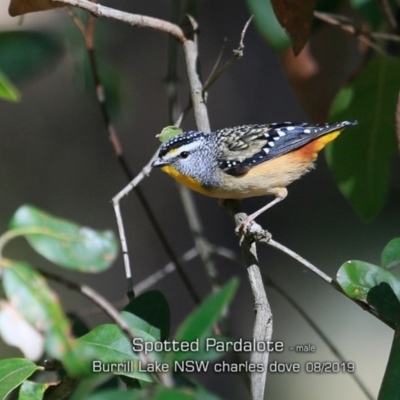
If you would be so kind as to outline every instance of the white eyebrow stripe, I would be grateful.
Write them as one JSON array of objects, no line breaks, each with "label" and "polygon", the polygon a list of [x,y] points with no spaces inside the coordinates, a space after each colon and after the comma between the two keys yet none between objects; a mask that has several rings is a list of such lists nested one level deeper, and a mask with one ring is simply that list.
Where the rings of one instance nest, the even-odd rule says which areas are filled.
[{"label": "white eyebrow stripe", "polygon": [[184,145],[180,146],[179,150],[176,152],[179,154],[184,151],[191,151],[197,148],[201,143],[202,145],[203,141],[197,140],[190,143],[188,143]]},{"label": "white eyebrow stripe", "polygon": [[164,155],[163,159],[166,161],[174,159],[183,152],[186,151],[190,152],[197,148],[201,143],[202,145],[202,141],[200,141],[196,140],[196,141],[189,143],[183,145],[178,148],[180,149],[172,149]]}]

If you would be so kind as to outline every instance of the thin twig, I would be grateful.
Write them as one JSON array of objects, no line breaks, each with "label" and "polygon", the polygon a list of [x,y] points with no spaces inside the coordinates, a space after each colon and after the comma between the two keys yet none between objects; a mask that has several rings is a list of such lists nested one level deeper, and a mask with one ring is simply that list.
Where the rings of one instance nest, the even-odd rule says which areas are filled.
[{"label": "thin twig", "polygon": [[[280,250],[299,262],[316,275],[335,289],[369,313],[380,320],[388,326],[394,329],[394,325],[386,320],[382,319],[376,311],[376,310],[369,306],[369,304],[360,300],[351,298],[347,296],[339,285],[330,277],[318,268],[308,261],[290,249],[272,239],[270,234],[254,221],[250,225],[247,229],[246,236],[250,237],[252,242],[258,242],[267,244]],[[232,214],[232,209],[229,202],[225,201],[225,206]],[[242,219],[248,218],[246,214],[240,213]]]},{"label": "thin twig", "polygon": [[[340,351],[333,343],[329,338],[319,327],[298,303],[285,291],[281,287],[276,284],[268,277],[262,273],[263,280],[266,285],[272,288],[282,296],[301,316],[310,326],[326,345],[337,358],[340,362],[346,363],[348,362],[344,356]],[[356,372],[351,374],[351,378],[354,380],[361,390],[369,400],[373,400],[374,398],[362,381]]]},{"label": "thin twig", "polygon": [[388,25],[392,31],[396,31],[398,25],[396,19],[390,6],[387,0],[377,0],[377,2]]},{"label": "thin twig", "polygon": [[108,7],[97,4],[87,0],[52,0],[53,2],[60,3],[80,8],[88,11],[97,17],[104,17],[116,20],[133,26],[153,29],[161,31],[172,35],[181,43],[185,42],[186,38],[181,28],[175,24],[156,18],[143,15],[134,14],[125,12]]},{"label": "thin twig", "polygon": [[[129,181],[133,180],[133,174],[125,157],[115,128],[111,121],[108,111],[104,89],[99,72],[95,53],[94,32],[96,17],[92,14],[89,15],[87,26],[85,27],[81,20],[74,14],[72,10],[69,10],[69,14],[76,25],[83,35],[85,42],[95,87],[98,102],[105,125],[109,134],[109,138],[114,148],[115,153],[123,170]],[[140,188],[135,185],[129,185],[130,189],[134,189],[139,200],[168,257],[174,262],[177,267],[178,272],[195,303],[199,303],[200,299],[185,273],[158,222],[148,202]],[[128,288],[128,296],[134,296],[133,287],[133,281],[128,251],[128,247],[119,202],[119,196],[118,200],[113,202],[120,238],[124,262],[125,271]]]},{"label": "thin twig", "polygon": [[399,155],[400,153],[400,92],[399,92],[397,104],[396,109],[396,134],[399,151]]},{"label": "thin twig", "polygon": [[[206,273],[209,278],[213,291],[217,291],[220,287],[217,270],[213,261],[208,240],[205,237],[203,227],[201,221],[192,192],[188,188],[178,184],[178,190],[197,251],[203,263]],[[174,123],[175,118],[174,111],[178,109],[177,79],[177,45],[176,40],[172,42],[170,37],[168,52],[167,94],[170,124]],[[179,2],[172,2],[172,14],[171,19],[176,22],[179,18],[177,14],[179,10]],[[197,44],[196,33],[197,25],[192,16],[190,19],[194,33],[193,41]]]},{"label": "thin twig", "polygon": [[400,42],[400,36],[396,34],[392,34],[383,32],[371,32],[370,36],[374,38],[375,39],[380,39],[389,41]]},{"label": "thin twig", "polygon": [[[136,337],[129,326],[109,301],[92,288],[86,285],[81,285],[49,272],[39,269],[37,270],[45,277],[63,285],[69,289],[76,291],[91,301],[103,311],[121,330],[131,343]],[[169,372],[165,373],[156,372],[155,374],[164,385],[171,387],[174,385],[172,377]],[[137,352],[138,355],[144,367],[150,363],[154,362],[151,357],[143,352]]]},{"label": "thin twig", "polygon": [[356,37],[361,41],[379,53],[383,55],[387,55],[386,51],[371,40],[370,34],[363,31],[357,28],[351,23],[345,21],[348,20],[333,14],[316,11],[314,11],[314,16],[319,19],[332,25],[340,27],[344,31]]},{"label": "thin twig", "polygon": [[254,16],[252,15],[247,21],[241,33],[239,45],[237,49],[233,50],[233,56],[216,72],[208,78],[203,88],[204,93],[229,67],[238,60],[243,57],[244,43],[244,38],[248,28]]},{"label": "thin twig", "polygon": [[330,284],[332,283],[332,278],[330,277],[318,268],[302,257],[290,249],[272,239],[269,239],[266,243],[271,246],[276,248],[285,253],[297,261],[304,265],[312,272],[318,276],[326,282]]},{"label": "thin twig", "polygon": [[185,59],[190,89],[192,107],[193,107],[195,121],[197,129],[202,132],[208,133],[211,131],[210,126],[207,109],[203,93],[203,86],[197,71],[198,71],[198,56],[196,44],[192,40],[188,40],[183,43],[183,48]]},{"label": "thin twig", "polygon": [[[137,296],[148,290],[176,270],[175,264],[169,261],[166,265],[138,283],[132,288]],[[210,244],[213,254],[230,260],[240,264],[237,254],[233,251],[222,246],[217,246]],[[190,262],[198,256],[197,250],[193,247],[185,252],[179,259],[182,262]],[[83,318],[99,313],[101,311],[97,307],[79,312],[79,315]],[[122,307],[126,304],[126,299],[124,298],[112,303],[115,308]]]},{"label": "thin twig", "polygon": [[210,79],[215,73],[221,61],[227,45],[227,38],[224,38],[223,44],[221,47],[220,51],[214,64],[209,74],[209,75],[204,84],[203,90],[208,84]]},{"label": "thin twig", "polygon": [[[206,268],[207,274],[210,278],[212,287],[214,291],[218,290],[220,286],[216,268],[211,258],[210,243],[205,238],[200,219],[196,210],[193,197],[191,193],[187,188],[180,186],[179,189],[184,207],[195,242],[198,251]],[[243,56],[244,42],[244,37],[248,27],[253,17],[252,15],[246,23],[241,33],[238,49],[234,50],[234,56],[221,68],[214,74],[211,74],[207,81],[204,85],[202,90],[203,96],[207,89],[221,77],[224,72]],[[196,30],[197,25],[194,19],[190,19],[194,30]],[[191,102],[190,101],[185,110],[190,109]],[[196,34],[194,42],[196,44]]]}]

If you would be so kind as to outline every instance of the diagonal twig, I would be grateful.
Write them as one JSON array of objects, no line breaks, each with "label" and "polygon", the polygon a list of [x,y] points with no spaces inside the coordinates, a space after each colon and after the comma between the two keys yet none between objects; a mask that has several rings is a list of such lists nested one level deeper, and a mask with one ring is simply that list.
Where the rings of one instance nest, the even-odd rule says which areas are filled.
[{"label": "diagonal twig", "polygon": [[[117,132],[111,121],[108,111],[104,88],[100,76],[95,51],[94,34],[96,17],[92,14],[89,15],[86,27],[72,9],[68,8],[68,12],[73,21],[84,37],[86,49],[88,54],[89,62],[93,78],[98,102],[105,125],[109,134],[109,139],[112,144],[120,165],[130,182],[133,178],[133,174],[125,157],[119,139]],[[129,188],[133,188],[140,202],[168,257],[175,263],[178,273],[192,298],[197,303],[201,300],[186,275],[183,268],[173,250],[159,224],[142,191],[136,184]],[[134,295],[132,274],[131,270],[126,237],[118,198],[117,202],[113,201],[120,238],[125,268],[125,273],[128,285],[128,295]]]},{"label": "diagonal twig", "polygon": [[344,17],[329,13],[322,12],[318,11],[314,11],[314,16],[322,21],[341,28],[344,31],[354,36],[359,40],[367,45],[379,53],[383,55],[387,55],[387,52],[383,48],[376,44],[370,34],[361,30],[357,28],[351,23],[349,19]]}]

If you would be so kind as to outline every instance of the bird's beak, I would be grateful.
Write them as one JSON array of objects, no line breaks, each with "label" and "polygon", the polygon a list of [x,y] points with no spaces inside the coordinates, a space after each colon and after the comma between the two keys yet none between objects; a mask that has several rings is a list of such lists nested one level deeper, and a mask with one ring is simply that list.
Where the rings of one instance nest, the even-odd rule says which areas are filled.
[{"label": "bird's beak", "polygon": [[160,158],[159,158],[155,160],[154,160],[151,165],[153,168],[156,167],[161,167],[169,164]]}]

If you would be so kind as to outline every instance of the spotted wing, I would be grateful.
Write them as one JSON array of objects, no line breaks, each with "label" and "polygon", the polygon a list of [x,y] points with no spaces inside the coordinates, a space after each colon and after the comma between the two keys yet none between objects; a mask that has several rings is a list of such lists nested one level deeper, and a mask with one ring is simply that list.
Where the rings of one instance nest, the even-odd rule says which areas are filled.
[{"label": "spotted wing", "polygon": [[248,125],[235,128],[227,128],[216,132],[219,136],[220,142],[218,158],[218,165],[225,172],[232,175],[243,175],[250,169],[259,164],[280,156],[305,145],[316,138],[339,129],[342,129],[349,125],[355,125],[354,121],[345,121],[340,123],[316,125],[311,125],[307,123],[276,123],[265,125]]}]

